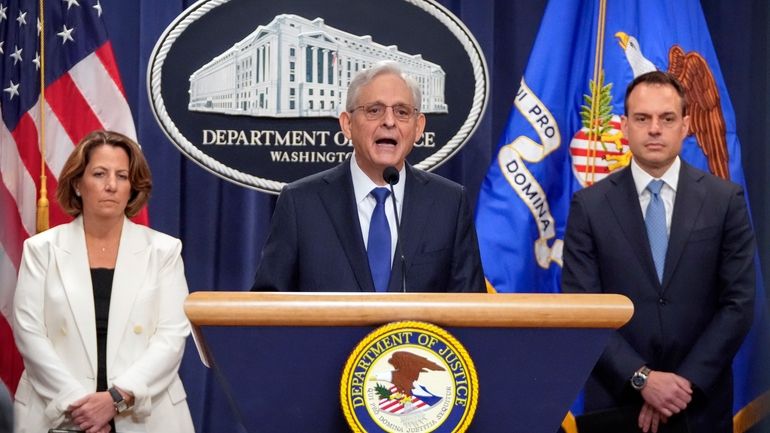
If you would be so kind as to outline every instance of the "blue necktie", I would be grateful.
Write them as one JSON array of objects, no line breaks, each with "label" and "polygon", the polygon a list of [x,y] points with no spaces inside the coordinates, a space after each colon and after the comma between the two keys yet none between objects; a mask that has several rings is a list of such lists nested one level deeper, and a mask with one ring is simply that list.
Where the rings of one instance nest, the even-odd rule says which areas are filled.
[{"label": "blue necktie", "polygon": [[652,180],[647,187],[651,194],[645,217],[645,223],[655,266],[659,281],[662,282],[668,240],[668,236],[666,224],[666,216],[664,204],[660,196],[660,192],[664,183],[662,180]]},{"label": "blue necktie", "polygon": [[376,204],[370,222],[367,249],[370,269],[376,291],[381,292],[387,291],[391,269],[391,234],[385,211],[385,202],[390,193],[388,189],[383,187],[373,188],[370,194],[375,198]]}]

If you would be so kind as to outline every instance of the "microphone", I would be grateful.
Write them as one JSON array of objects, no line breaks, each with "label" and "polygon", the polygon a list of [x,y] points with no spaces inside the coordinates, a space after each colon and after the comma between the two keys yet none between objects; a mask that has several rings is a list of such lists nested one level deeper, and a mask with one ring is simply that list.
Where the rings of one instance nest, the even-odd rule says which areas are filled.
[{"label": "microphone", "polygon": [[400,176],[399,172],[394,166],[389,166],[384,169],[383,174],[383,180],[392,186],[398,183]]},{"label": "microphone", "polygon": [[383,172],[383,180],[390,185],[391,195],[394,214],[396,219],[398,240],[396,247],[396,253],[400,256],[402,275],[402,291],[406,294],[406,265],[405,258],[402,247],[402,238],[401,229],[394,188],[394,185],[398,183],[400,177],[399,172],[394,166],[387,166]]}]

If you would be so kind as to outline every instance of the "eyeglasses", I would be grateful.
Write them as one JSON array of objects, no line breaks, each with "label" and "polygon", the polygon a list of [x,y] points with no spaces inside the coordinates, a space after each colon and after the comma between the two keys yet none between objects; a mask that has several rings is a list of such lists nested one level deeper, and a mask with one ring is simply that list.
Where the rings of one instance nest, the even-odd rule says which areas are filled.
[{"label": "eyeglasses", "polygon": [[370,103],[372,104],[363,105],[356,107],[350,111],[351,113],[357,110],[362,110],[367,120],[379,120],[385,115],[387,108],[391,108],[396,119],[400,121],[407,121],[417,114],[418,110],[414,107],[406,104],[401,104],[387,105],[380,103]]}]

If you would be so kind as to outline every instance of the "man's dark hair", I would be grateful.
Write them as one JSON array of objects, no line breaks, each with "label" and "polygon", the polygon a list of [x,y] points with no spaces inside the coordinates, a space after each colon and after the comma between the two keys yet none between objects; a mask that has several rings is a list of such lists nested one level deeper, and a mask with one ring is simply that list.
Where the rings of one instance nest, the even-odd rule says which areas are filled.
[{"label": "man's dark hair", "polygon": [[641,84],[667,85],[673,87],[679,96],[682,102],[682,116],[687,115],[687,100],[684,87],[682,85],[672,74],[660,71],[652,71],[638,76],[628,86],[625,94],[624,105],[624,114],[628,116],[628,102],[629,96],[635,87]]}]

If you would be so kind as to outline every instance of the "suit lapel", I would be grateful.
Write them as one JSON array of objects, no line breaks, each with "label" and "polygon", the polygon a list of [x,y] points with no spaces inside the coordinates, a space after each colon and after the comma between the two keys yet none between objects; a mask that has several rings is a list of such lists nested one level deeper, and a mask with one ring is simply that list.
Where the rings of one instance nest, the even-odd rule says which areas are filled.
[{"label": "suit lapel", "polygon": [[703,175],[682,161],[679,178],[671,225],[669,244],[667,249],[663,281],[663,288],[665,289],[682,254],[687,240],[700,213],[706,193],[699,182]]},{"label": "suit lapel", "polygon": [[660,285],[655,268],[638,196],[630,168],[625,168],[619,176],[610,180],[616,185],[607,194],[607,200],[628,242],[629,246],[636,254],[648,277],[653,281],[656,286]]},{"label": "suit lapel", "polygon": [[79,217],[62,227],[60,240],[54,247],[55,258],[70,308],[88,357],[94,377],[97,371],[96,335],[95,314],[92,284],[83,227],[82,217]]},{"label": "suit lapel", "polygon": [[136,225],[126,218],[123,225],[118,253],[113,280],[109,314],[107,352],[107,366],[113,365],[114,359],[119,347],[126,328],[130,325],[128,322],[136,297],[143,285],[147,271],[150,254],[148,250],[150,246],[146,237]]},{"label": "suit lapel", "polygon": [[369,267],[366,251],[361,233],[349,164],[349,160],[329,172],[324,178],[328,185],[320,194],[322,203],[328,215],[354,274],[360,290],[365,291],[374,291],[373,281]]},{"label": "suit lapel", "polygon": [[[413,262],[413,258],[417,255],[422,235],[426,232],[425,227],[433,207],[432,203],[435,199],[428,191],[426,187],[429,180],[423,173],[414,170],[408,163],[406,169],[406,180],[401,219],[401,234],[398,241],[403,249],[408,272],[409,264]],[[394,260],[393,270],[389,284],[389,291],[401,291],[402,276],[403,270],[401,264],[400,257],[396,256]]]}]

